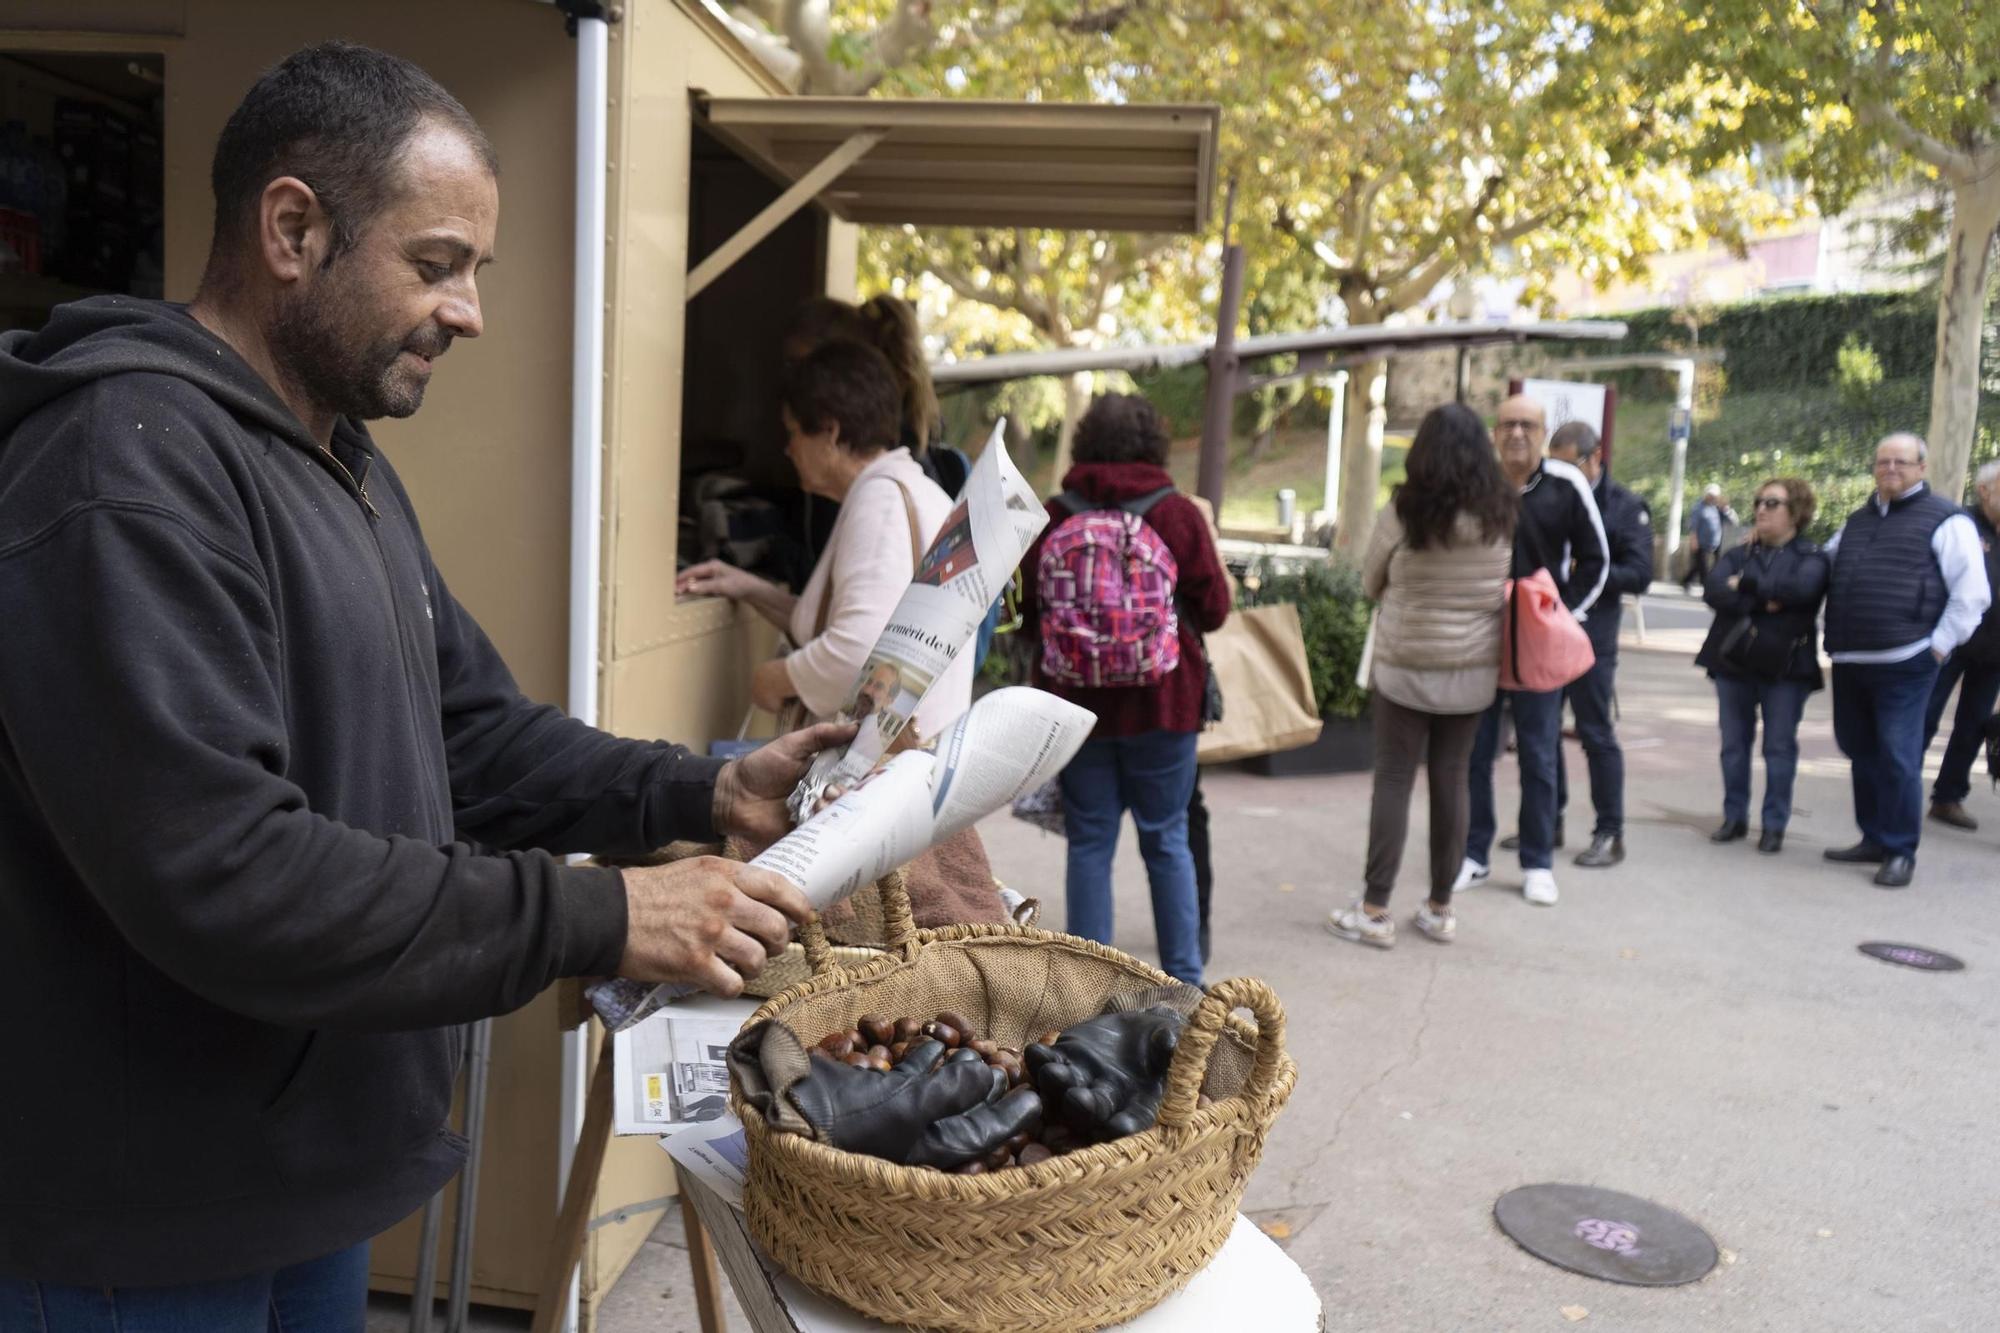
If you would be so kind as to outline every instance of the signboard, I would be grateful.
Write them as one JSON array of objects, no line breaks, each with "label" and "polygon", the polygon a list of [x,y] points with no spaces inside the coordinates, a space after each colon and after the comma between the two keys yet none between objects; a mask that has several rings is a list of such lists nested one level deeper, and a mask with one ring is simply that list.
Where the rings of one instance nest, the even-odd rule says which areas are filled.
[{"label": "signboard", "polygon": [[1572,421],[1580,421],[1591,426],[1603,440],[1610,433],[1607,413],[1607,385],[1530,378],[1523,381],[1522,392],[1542,405],[1546,413],[1548,433],[1552,435],[1559,426]]}]

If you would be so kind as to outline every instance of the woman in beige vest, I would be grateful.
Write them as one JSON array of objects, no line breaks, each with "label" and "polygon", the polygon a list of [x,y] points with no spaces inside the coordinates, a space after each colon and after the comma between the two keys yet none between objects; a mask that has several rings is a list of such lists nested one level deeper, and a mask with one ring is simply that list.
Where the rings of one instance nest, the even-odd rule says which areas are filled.
[{"label": "woman in beige vest", "polygon": [[1430,895],[1412,919],[1419,932],[1440,943],[1451,942],[1457,925],[1450,901],[1468,824],[1468,764],[1481,714],[1496,697],[1504,584],[1509,571],[1518,498],[1499,470],[1489,434],[1477,415],[1461,405],[1448,405],[1431,410],[1420,425],[1406,462],[1406,478],[1378,518],[1362,569],[1365,592],[1380,603],[1370,679],[1375,753],[1373,800],[1363,899],[1330,915],[1328,929],[1341,938],[1385,948],[1396,940],[1388,904],[1400,868],[1416,771],[1424,764],[1430,789]]}]

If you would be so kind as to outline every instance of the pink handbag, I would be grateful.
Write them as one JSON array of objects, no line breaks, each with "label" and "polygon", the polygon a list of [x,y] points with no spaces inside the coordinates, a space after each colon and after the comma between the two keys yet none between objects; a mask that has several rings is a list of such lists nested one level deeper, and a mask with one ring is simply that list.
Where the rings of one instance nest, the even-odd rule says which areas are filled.
[{"label": "pink handbag", "polygon": [[1506,582],[1506,606],[1503,612],[1499,685],[1502,690],[1545,692],[1560,689],[1591,670],[1596,657],[1583,627],[1563,603],[1548,569],[1540,569],[1528,577]]}]

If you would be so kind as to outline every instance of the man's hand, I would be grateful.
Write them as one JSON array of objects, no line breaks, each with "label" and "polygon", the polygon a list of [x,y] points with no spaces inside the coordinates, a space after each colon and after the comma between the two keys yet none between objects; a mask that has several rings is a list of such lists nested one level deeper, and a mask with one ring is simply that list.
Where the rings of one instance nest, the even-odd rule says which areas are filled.
[{"label": "man's hand", "polygon": [[628,907],[628,933],[618,975],[647,982],[691,982],[714,994],[732,998],[741,993],[745,978],[759,974],[771,954],[784,950],[790,939],[790,921],[804,922],[812,910],[800,889],[772,871],[715,857],[700,857],[655,867],[628,868],[623,871]]},{"label": "man's hand", "polygon": [[805,774],[814,756],[822,750],[851,742],[858,731],[854,724],[823,723],[783,736],[728,764],[720,771],[715,788],[713,823],[718,833],[738,839],[757,851],[789,833],[793,827],[785,802]]}]

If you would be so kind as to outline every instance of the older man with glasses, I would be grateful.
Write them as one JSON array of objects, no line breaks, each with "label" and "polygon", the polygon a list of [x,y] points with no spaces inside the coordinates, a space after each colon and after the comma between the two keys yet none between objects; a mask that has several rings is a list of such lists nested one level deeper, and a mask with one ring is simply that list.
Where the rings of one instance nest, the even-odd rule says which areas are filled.
[{"label": "older man with glasses", "polygon": [[[1493,432],[1502,473],[1520,492],[1511,574],[1519,580],[1547,568],[1564,602],[1580,621],[1586,621],[1606,588],[1610,553],[1605,529],[1589,480],[1572,464],[1543,457],[1547,429],[1544,408],[1533,398],[1518,394],[1502,402]],[[1497,822],[1493,779],[1502,708],[1511,708],[1516,728],[1521,787],[1519,846],[1523,897],[1538,905],[1554,905],[1559,899],[1552,863],[1557,816],[1557,788],[1563,690],[1503,691],[1481,720],[1470,764],[1470,814],[1465,855],[1454,893],[1484,882],[1490,877],[1489,857]]]},{"label": "older man with glasses", "polygon": [[1834,737],[1849,761],[1860,843],[1824,853],[1829,861],[1879,866],[1873,882],[1884,888],[1904,888],[1912,881],[1923,812],[1921,773],[1925,716],[1941,665],[1975,630],[1992,598],[1979,535],[1966,510],[1927,487],[1927,444],[1914,434],[1898,433],[1879,442],[1874,461],[1875,496],[1853,514],[1826,549],[1833,562],[1826,612],[1826,647],[1833,663]]}]

